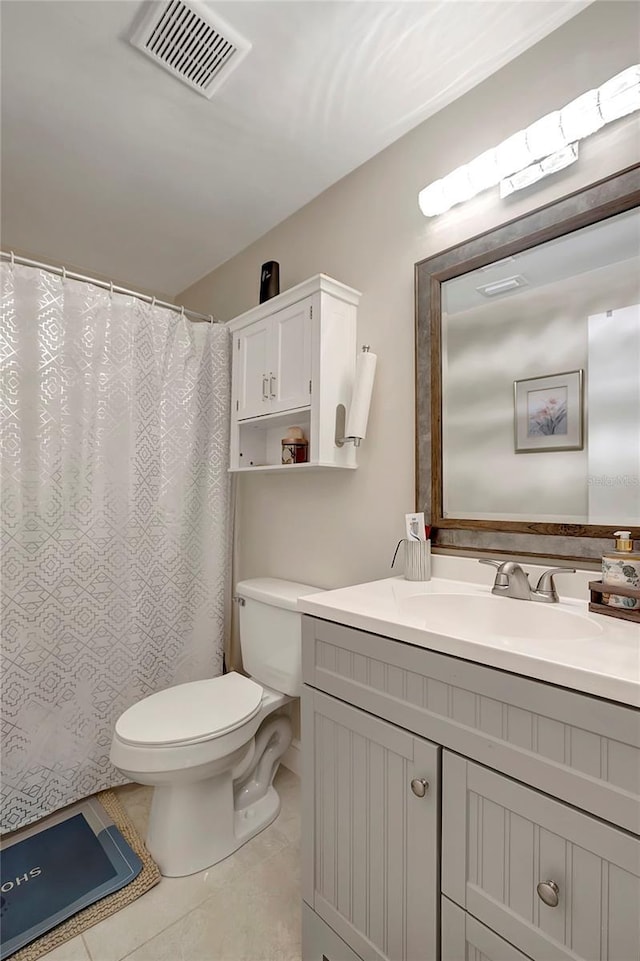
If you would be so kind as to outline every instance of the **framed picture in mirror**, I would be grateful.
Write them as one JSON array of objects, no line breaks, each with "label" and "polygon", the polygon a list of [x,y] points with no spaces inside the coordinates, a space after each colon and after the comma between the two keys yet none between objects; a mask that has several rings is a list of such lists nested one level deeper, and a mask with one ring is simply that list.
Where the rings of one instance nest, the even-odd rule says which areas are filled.
[{"label": "framed picture in mirror", "polygon": [[525,453],[578,450],[583,450],[583,370],[577,370],[514,381],[514,428],[516,453]]}]

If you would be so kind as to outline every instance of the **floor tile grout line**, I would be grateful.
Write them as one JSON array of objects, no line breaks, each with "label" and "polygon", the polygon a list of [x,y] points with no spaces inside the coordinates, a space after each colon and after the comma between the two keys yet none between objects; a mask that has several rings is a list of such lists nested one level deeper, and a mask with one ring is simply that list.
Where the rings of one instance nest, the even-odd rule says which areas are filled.
[{"label": "floor tile grout line", "polygon": [[[136,952],[162,934],[170,930],[169,929],[182,922],[191,915],[202,908],[215,894],[214,890],[199,904],[195,905],[166,927],[156,933],[139,944],[126,954],[119,957],[114,961],[125,961],[133,956]],[[291,846],[287,843],[278,851],[272,853],[265,858],[261,859],[260,864],[264,864],[281,854],[284,848]],[[253,868],[249,868],[242,871],[241,878],[245,878]],[[191,959],[191,961],[198,961],[198,959]],[[209,961],[209,959],[202,959],[202,961]],[[217,959],[217,961],[224,961],[224,959]]]},{"label": "floor tile grout line", "polygon": [[[215,889],[218,884],[225,885],[225,880],[214,882],[208,894],[202,900],[188,908],[185,912],[138,944],[124,955],[120,955],[112,961],[125,961],[148,943],[161,935],[193,913],[201,908],[209,899],[215,895]],[[300,843],[299,839],[291,839],[284,831],[278,831],[282,843],[278,850],[272,852],[263,857],[255,864],[242,868],[238,876],[237,881],[245,879],[257,867],[267,863],[287,849],[298,847]],[[86,932],[80,932],[80,937],[89,961],[100,961],[96,956],[95,960],[88,942],[85,936]],[[277,830],[277,818],[264,831],[268,831],[272,826]],[[146,834],[144,830],[138,830],[142,837]],[[126,811],[126,802],[122,799],[123,806]],[[262,830],[255,838],[263,834]],[[45,955],[42,960],[47,961]],[[250,844],[253,839],[246,843]],[[298,781],[298,776],[294,775]]]},{"label": "floor tile grout line", "polygon": [[[195,911],[199,909],[217,893],[215,889],[218,884],[224,886],[227,882],[223,880],[219,882],[214,882],[208,894],[202,900],[188,908],[185,912],[138,944],[125,954],[113,959],[113,961],[124,961],[145,945],[167,931],[176,924],[182,921]],[[238,875],[237,881],[242,881],[258,866],[266,863],[279,855],[284,849],[297,845],[284,836],[284,842],[281,848],[269,854],[253,865],[244,867]],[[85,941],[90,961],[94,960]]]},{"label": "floor tile grout line", "polygon": [[93,956],[91,952],[88,944],[84,936],[84,932],[81,932],[80,937],[84,947],[86,953],[90,961],[94,961]]}]

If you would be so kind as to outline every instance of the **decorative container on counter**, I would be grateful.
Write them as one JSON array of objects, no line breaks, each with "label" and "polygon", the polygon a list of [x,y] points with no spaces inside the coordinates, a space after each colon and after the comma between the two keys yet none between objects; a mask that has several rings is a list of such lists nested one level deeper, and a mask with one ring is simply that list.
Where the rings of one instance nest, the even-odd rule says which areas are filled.
[{"label": "decorative container on counter", "polygon": [[[640,553],[634,551],[630,531],[617,531],[614,535],[616,539],[615,544],[615,550],[604,554],[602,558],[602,582],[605,589],[608,585],[639,590],[640,586]],[[640,609],[640,600],[632,596],[626,596],[612,592],[611,594],[603,594],[603,602],[613,607],[619,607],[629,609]]]}]

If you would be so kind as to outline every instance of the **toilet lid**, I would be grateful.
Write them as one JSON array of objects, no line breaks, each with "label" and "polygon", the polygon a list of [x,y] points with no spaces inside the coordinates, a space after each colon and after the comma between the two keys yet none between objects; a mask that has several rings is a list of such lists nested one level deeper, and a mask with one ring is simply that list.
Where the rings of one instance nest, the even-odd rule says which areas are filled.
[{"label": "toilet lid", "polygon": [[132,744],[155,746],[167,746],[213,739],[237,728],[257,714],[261,705],[263,690],[260,685],[235,671],[216,678],[181,684],[147,697],[125,711],[116,723],[116,734],[122,741]]}]

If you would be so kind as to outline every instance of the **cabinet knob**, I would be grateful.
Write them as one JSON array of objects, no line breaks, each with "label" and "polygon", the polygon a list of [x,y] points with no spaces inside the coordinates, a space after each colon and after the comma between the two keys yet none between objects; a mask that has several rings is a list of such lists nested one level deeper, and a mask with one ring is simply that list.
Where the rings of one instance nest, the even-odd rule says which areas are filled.
[{"label": "cabinet knob", "polygon": [[412,791],[416,796],[421,798],[425,796],[429,787],[429,784],[427,780],[423,778],[413,778],[410,785]]},{"label": "cabinet knob", "polygon": [[538,883],[537,888],[538,895],[545,904],[551,907],[556,907],[559,902],[559,887],[555,881],[551,880],[549,880]]}]

